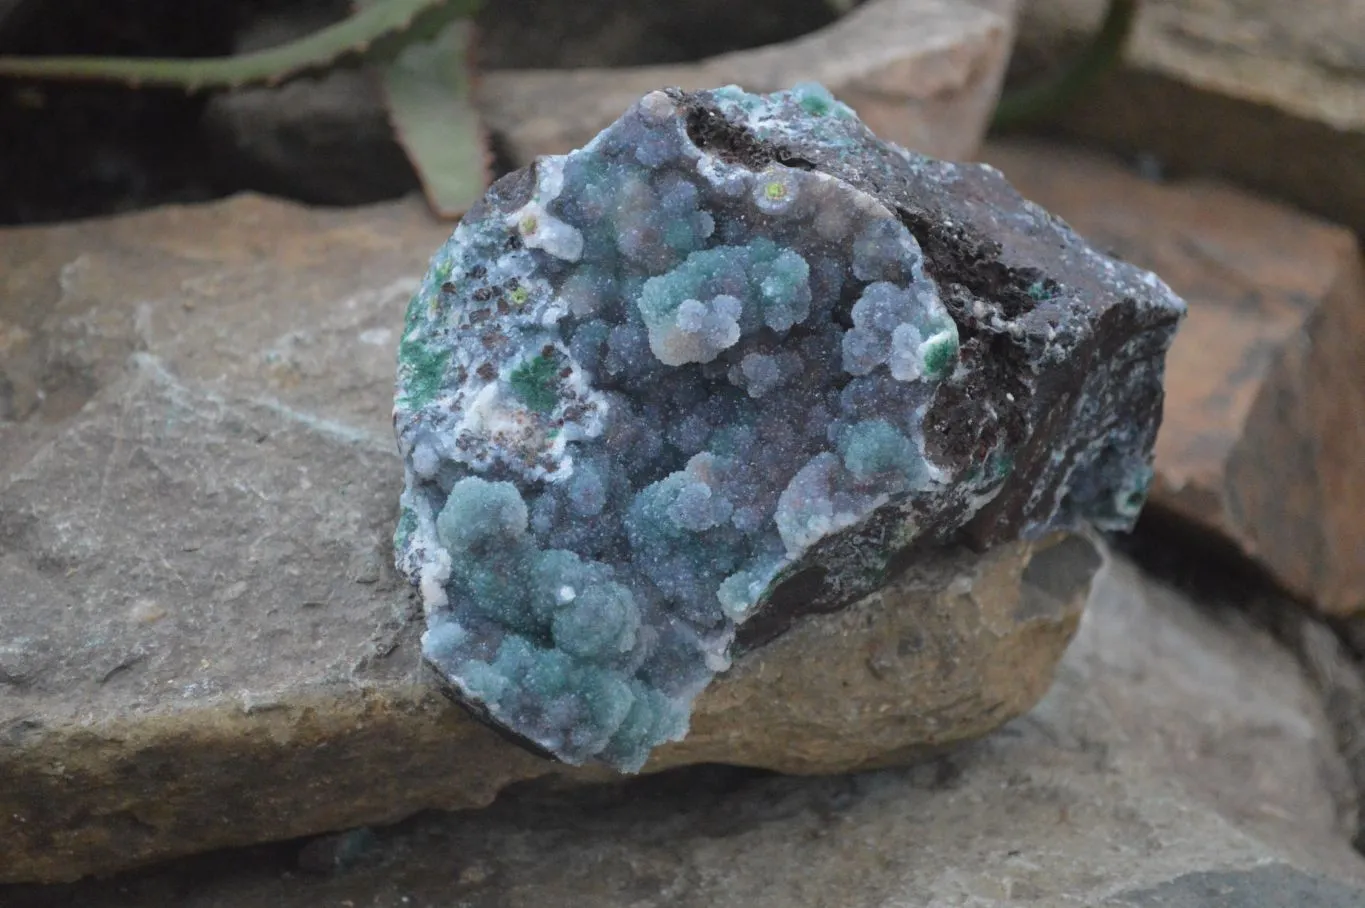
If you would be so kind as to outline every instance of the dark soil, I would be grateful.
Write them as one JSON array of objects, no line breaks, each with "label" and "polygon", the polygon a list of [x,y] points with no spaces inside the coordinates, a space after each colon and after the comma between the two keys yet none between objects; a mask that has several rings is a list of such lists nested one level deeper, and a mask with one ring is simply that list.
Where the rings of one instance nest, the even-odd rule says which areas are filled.
[{"label": "dark soil", "polygon": [[[173,91],[56,82],[0,81],[0,225],[44,223],[111,214],[170,203],[200,201],[252,189],[292,195],[278,186],[255,187],[211,149],[201,124],[206,98]],[[480,16],[479,64],[487,68],[565,68],[678,62],[785,40],[819,28],[835,18],[827,0],[768,0],[740,5],[727,0],[680,0],[666,4],[645,0],[500,0],[485,3]],[[0,0],[0,54],[72,54],[187,57],[227,55],[233,51],[234,36],[264,17],[345,15],[344,0],[37,0]]]},{"label": "dark soil", "polygon": [[[195,128],[204,100],[169,91],[131,91],[109,86],[0,81],[0,224],[53,221],[121,211],[152,204],[209,197],[214,193],[197,164],[203,157]],[[23,0],[0,24],[0,54],[77,54],[203,56],[229,53],[237,18],[247,6],[226,0],[200,0],[194,3],[166,0]]]}]

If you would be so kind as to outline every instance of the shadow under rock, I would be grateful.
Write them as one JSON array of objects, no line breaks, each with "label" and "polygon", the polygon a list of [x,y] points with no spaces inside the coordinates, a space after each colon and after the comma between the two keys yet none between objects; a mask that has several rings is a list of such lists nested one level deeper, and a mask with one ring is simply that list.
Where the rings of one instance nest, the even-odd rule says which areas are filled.
[{"label": "shadow under rock", "polygon": [[163,905],[197,907],[333,904],[336,898],[373,895],[375,904],[388,904],[387,894],[432,889],[432,879],[447,879],[451,899],[474,898],[494,880],[525,872],[528,859],[517,850],[528,846],[545,856],[543,874],[572,873],[572,867],[557,866],[554,856],[629,832],[638,851],[655,852],[666,862],[668,845],[680,837],[727,840],[771,823],[796,821],[795,825],[829,827],[893,775],[902,778],[913,787],[931,791],[953,788],[978,750],[969,744],[946,755],[908,767],[835,776],[793,777],[762,770],[712,764],[680,768],[611,785],[575,786],[549,778],[513,785],[486,809],[455,812],[429,811],[388,827],[363,829],[198,855],[118,875],[70,884],[0,886],[0,903],[9,908],[139,908]]}]

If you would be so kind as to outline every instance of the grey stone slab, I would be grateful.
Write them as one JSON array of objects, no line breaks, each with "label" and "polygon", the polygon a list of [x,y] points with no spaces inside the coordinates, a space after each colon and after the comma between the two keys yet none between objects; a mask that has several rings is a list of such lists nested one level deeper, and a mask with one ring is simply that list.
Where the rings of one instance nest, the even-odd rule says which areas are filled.
[{"label": "grey stone slab", "polygon": [[1216,871],[1191,873],[1151,888],[1119,896],[1112,904],[1137,908],[1257,908],[1274,905],[1278,908],[1358,908],[1365,903],[1365,889],[1303,872],[1293,867],[1279,863],[1236,871]]},{"label": "grey stone slab", "polygon": [[1001,908],[1022,905],[1089,908],[1342,906],[1361,904],[1365,862],[1349,845],[1356,797],[1317,699],[1294,659],[1258,629],[1143,577],[1129,562],[1115,558],[1097,577],[1084,619],[1050,692],[1037,708],[983,740],[914,766],[815,778],[756,776],[718,768],[682,770],[617,788],[525,787],[481,811],[426,815],[398,826],[271,850],[254,850],[176,865],[106,883],[0,890],[18,908],[64,904],[116,908],[173,900],[189,908],[289,908],[326,904],[535,908],[539,906],[783,908]]}]

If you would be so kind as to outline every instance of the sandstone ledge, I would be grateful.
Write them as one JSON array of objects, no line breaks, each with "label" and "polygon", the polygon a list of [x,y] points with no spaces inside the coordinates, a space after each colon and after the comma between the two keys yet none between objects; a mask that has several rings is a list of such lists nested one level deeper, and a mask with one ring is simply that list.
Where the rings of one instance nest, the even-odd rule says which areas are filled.
[{"label": "sandstone ledge", "polygon": [[[1176,172],[1219,175],[1361,231],[1365,231],[1365,172],[1358,163],[1365,157],[1365,16],[1356,0],[1320,0],[1306,5],[1273,0],[1146,0],[1140,6],[1120,70],[1058,116],[1055,125],[1069,135],[1128,153],[1147,152]],[[1106,0],[1029,0],[1021,4],[1019,39],[1011,66],[1020,78],[1076,52],[1101,20]]]}]

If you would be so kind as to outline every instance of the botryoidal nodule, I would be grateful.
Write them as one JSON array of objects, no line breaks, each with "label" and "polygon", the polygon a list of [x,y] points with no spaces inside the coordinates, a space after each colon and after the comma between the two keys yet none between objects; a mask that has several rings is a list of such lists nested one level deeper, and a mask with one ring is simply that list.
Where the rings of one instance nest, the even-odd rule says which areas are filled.
[{"label": "botryoidal nodule", "polygon": [[1019,197],[992,168],[935,161],[881,140],[820,85],[762,96],[729,88],[648,93],[582,150],[545,158],[496,182],[438,251],[409,307],[399,354],[394,422],[407,477],[395,539],[398,567],[421,592],[426,621],[422,654],[452,693],[485,720],[545,754],[574,765],[592,760],[634,773],[659,744],[685,736],[693,698],[740,653],[773,638],[805,613],[838,609],[883,586],[919,547],[966,539],[980,546],[1084,526],[1128,530],[1143,505],[1161,411],[1164,357],[1185,307],[1156,276],[1098,253],[1061,222]]}]

